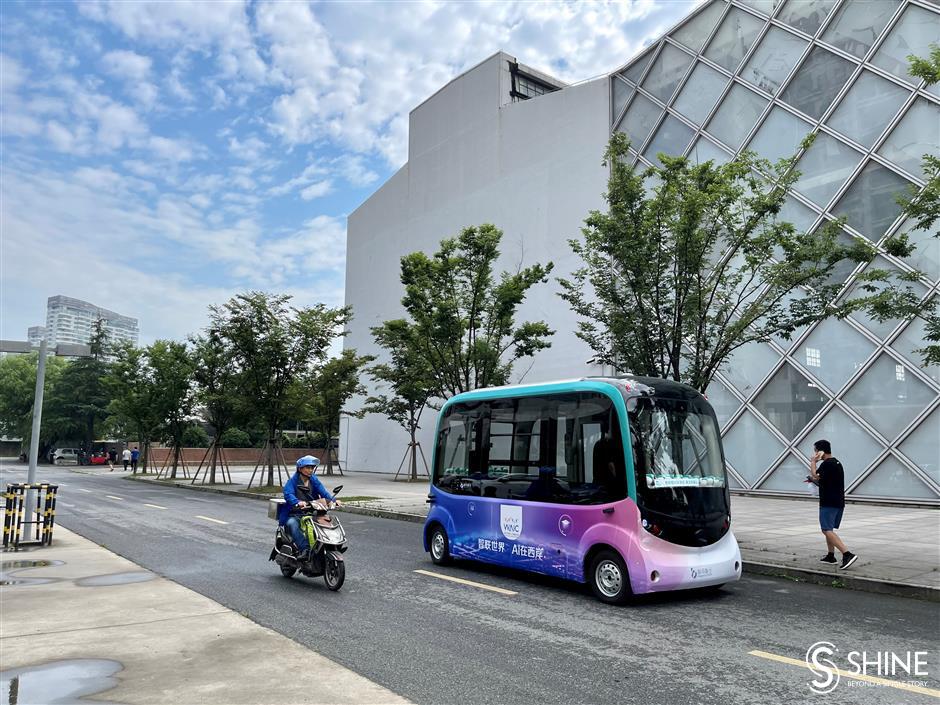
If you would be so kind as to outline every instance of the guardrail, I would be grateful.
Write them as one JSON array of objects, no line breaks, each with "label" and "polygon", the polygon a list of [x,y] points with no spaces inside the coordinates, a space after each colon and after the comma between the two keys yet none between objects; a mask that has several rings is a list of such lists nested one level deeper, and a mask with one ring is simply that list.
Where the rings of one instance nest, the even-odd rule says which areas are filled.
[{"label": "guardrail", "polygon": [[[25,546],[46,546],[51,544],[55,517],[55,508],[58,486],[46,483],[36,484],[19,483],[8,485],[4,496],[5,502],[3,532],[3,548],[17,550]],[[27,507],[30,492],[36,492],[36,506],[34,511]],[[30,537],[32,526],[32,539]]]}]

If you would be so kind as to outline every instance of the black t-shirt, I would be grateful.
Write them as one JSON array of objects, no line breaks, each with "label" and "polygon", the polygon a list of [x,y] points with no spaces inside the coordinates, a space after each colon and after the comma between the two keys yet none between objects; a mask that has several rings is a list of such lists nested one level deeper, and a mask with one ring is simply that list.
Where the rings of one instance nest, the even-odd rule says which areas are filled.
[{"label": "black t-shirt", "polygon": [[817,468],[817,473],[819,477],[819,506],[824,507],[844,508],[845,504],[844,495],[844,470],[840,462],[836,458],[832,457],[823,461]]}]

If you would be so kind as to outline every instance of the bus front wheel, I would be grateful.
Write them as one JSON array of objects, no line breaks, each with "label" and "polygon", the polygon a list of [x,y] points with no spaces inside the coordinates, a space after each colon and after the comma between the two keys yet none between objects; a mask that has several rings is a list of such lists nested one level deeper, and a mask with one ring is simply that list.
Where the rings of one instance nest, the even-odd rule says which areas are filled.
[{"label": "bus front wheel", "polygon": [[610,604],[625,604],[632,593],[627,568],[620,555],[611,550],[602,550],[593,558],[589,571],[589,581],[594,595],[603,602]]},{"label": "bus front wheel", "polygon": [[447,534],[440,525],[436,525],[432,530],[429,539],[431,557],[434,564],[439,565],[444,565],[450,562],[449,545]]}]

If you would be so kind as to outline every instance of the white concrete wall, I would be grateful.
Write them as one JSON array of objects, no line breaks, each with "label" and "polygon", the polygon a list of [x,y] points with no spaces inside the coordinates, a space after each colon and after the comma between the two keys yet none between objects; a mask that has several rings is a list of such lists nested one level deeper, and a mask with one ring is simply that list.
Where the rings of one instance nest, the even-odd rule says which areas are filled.
[{"label": "white concrete wall", "polygon": [[[529,370],[530,360],[522,360],[515,367],[515,379],[524,374],[527,382],[569,377],[597,371],[586,364],[591,351],[573,335],[576,319],[559,296],[554,277],[566,275],[580,263],[571,253],[566,240],[578,236],[588,210],[602,207],[607,173],[600,163],[609,133],[608,80],[601,78],[524,102],[499,105],[506,98],[499,84],[506,81],[506,54],[497,54],[452,82],[413,111],[410,121],[409,162],[348,218],[346,304],[352,304],[355,316],[344,346],[377,354],[368,328],[402,315],[399,265],[401,256],[417,250],[435,252],[441,239],[456,235],[462,227],[489,222],[504,230],[499,269],[514,269],[520,264],[554,261],[553,282],[533,288],[516,320],[544,320],[556,330],[550,349],[538,354]],[[395,472],[408,440],[406,432],[379,415],[349,421],[347,466],[355,470]],[[436,414],[429,409],[424,416],[421,440],[429,461]]]}]

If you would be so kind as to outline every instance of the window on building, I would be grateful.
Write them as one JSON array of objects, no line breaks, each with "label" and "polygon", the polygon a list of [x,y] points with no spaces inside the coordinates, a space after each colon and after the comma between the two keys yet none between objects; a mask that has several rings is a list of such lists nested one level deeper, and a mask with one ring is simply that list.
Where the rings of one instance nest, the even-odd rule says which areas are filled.
[{"label": "window on building", "polygon": [[517,102],[526,100],[559,90],[559,87],[551,84],[536,77],[525,73],[521,71],[517,63],[510,63],[511,85],[510,94],[513,102]]}]

